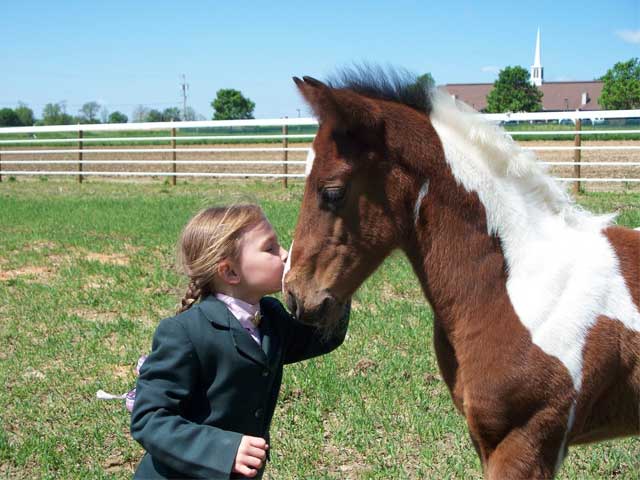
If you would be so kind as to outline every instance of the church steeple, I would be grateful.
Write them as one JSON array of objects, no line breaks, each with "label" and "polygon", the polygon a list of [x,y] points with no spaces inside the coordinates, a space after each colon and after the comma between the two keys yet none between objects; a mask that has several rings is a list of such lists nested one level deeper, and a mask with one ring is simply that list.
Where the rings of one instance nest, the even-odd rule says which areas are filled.
[{"label": "church steeple", "polygon": [[530,80],[532,84],[537,86],[541,86],[543,82],[543,68],[541,64],[540,47],[540,28],[538,28],[537,33],[535,52],[534,59],[534,63],[531,68]]}]

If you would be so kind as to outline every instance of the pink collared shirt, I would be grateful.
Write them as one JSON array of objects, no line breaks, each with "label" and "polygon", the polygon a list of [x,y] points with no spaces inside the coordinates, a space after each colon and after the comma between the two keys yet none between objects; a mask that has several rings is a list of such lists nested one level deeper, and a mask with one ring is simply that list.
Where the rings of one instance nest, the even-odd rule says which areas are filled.
[{"label": "pink collared shirt", "polygon": [[253,305],[233,297],[220,293],[216,293],[215,297],[224,303],[232,314],[249,333],[254,340],[261,346],[261,334],[258,328],[253,325],[252,320],[257,312],[259,311],[259,304]]}]

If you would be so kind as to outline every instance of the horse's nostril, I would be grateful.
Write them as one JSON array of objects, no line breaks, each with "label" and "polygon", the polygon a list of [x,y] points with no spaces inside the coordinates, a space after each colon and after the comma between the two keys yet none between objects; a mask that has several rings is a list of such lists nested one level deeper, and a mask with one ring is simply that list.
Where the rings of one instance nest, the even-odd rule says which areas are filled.
[{"label": "horse's nostril", "polygon": [[326,313],[328,312],[332,302],[332,299],[328,296],[324,298],[324,299],[320,305],[318,312],[318,317],[323,317],[328,314]]},{"label": "horse's nostril", "polygon": [[292,314],[297,315],[297,303],[294,295],[289,291],[288,291],[286,295],[286,303],[289,310]]}]

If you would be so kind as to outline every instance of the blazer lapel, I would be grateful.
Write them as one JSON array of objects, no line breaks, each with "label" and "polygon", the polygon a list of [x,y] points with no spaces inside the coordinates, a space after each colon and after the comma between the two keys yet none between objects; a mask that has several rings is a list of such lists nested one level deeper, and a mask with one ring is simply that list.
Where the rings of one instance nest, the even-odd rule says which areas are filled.
[{"label": "blazer lapel", "polygon": [[267,365],[267,358],[264,351],[260,347],[256,341],[252,338],[248,331],[243,328],[238,321],[234,318],[237,324],[237,326],[232,323],[231,330],[232,337],[237,350],[245,356],[262,365]]},{"label": "blazer lapel", "polygon": [[277,365],[278,359],[278,352],[280,339],[276,332],[277,331],[274,327],[273,322],[274,321],[263,309],[263,316],[260,328],[262,335],[262,349],[268,362],[269,367],[271,368]]},{"label": "blazer lapel", "polygon": [[230,330],[230,334],[235,346],[239,353],[262,365],[267,366],[267,357],[265,353],[251,336],[242,326],[237,319],[233,316],[224,303],[219,300],[212,295],[209,295],[199,303],[201,310],[210,321],[217,326],[225,328]]}]

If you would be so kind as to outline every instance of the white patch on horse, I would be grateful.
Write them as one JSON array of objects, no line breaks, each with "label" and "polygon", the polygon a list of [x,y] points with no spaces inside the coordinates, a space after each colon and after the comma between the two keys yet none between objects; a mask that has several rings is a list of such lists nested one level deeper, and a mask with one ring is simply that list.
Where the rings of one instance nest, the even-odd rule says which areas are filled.
[{"label": "white patch on horse", "polygon": [[286,274],[288,273],[291,268],[291,257],[293,246],[293,239],[287,256],[287,259],[283,270],[282,279],[282,285],[281,289],[284,296],[285,293],[284,282]]},{"label": "white patch on horse", "polygon": [[429,179],[423,185],[420,190],[414,207],[414,224],[417,224],[419,219],[420,209],[422,202],[428,192],[429,184]]},{"label": "white patch on horse", "polygon": [[311,171],[315,157],[315,153],[313,148],[311,147],[308,152],[306,159],[305,170],[305,176],[309,175]]},{"label": "white patch on horse", "polygon": [[455,178],[468,191],[476,192],[486,211],[489,234],[500,237],[508,269],[507,291],[513,306],[522,323],[530,332],[533,342],[548,354],[559,359],[566,367],[578,393],[582,384],[583,349],[590,330],[600,315],[619,320],[629,329],[640,331],[640,312],[635,305],[621,272],[619,260],[614,249],[602,231],[611,221],[613,216],[595,216],[574,205],[563,188],[545,172],[532,153],[521,148],[502,130],[487,122],[474,112],[466,111],[447,96],[441,94],[435,97],[431,121],[443,144],[447,161]]}]

